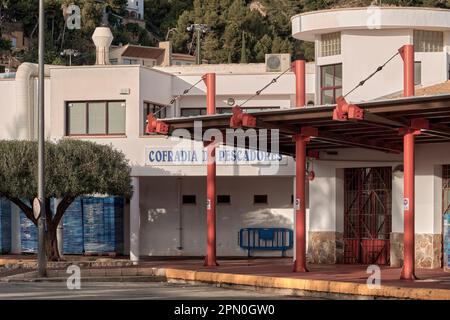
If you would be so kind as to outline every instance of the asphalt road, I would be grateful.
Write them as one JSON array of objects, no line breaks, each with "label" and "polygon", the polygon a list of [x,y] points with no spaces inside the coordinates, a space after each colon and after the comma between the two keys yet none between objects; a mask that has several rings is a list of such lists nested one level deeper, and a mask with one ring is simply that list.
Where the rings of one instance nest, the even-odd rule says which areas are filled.
[{"label": "asphalt road", "polygon": [[125,282],[87,282],[81,284],[81,289],[77,290],[68,290],[65,282],[35,282],[25,283],[0,283],[0,300],[31,299],[90,299],[100,299],[113,300],[117,299],[136,300],[185,299],[222,299],[226,300],[239,299],[300,299],[305,300],[318,298],[306,297],[297,297],[278,295],[267,293],[261,293],[248,290],[221,288],[205,285],[193,285],[159,282],[133,282],[129,283]]}]

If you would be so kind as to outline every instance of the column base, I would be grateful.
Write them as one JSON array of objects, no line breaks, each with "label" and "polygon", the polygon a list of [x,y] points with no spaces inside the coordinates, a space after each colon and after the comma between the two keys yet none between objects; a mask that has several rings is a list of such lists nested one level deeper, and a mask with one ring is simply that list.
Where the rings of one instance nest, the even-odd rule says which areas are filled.
[{"label": "column base", "polygon": [[216,260],[210,261],[209,262],[208,256],[205,257],[204,266],[207,267],[214,267],[219,266],[219,265]]},{"label": "column base", "polygon": [[[442,234],[415,234],[415,267],[420,268],[432,269],[441,268],[442,262]],[[401,267],[403,264],[403,233],[390,233],[390,265],[394,267]]]},{"label": "column base", "polygon": [[403,267],[401,272],[400,279],[402,280],[411,281],[418,280],[417,276],[413,273],[410,275],[405,275],[404,269]]},{"label": "column base", "polygon": [[309,271],[306,266],[303,266],[297,265],[297,260],[294,261],[293,272],[303,273],[305,272],[309,272]]}]

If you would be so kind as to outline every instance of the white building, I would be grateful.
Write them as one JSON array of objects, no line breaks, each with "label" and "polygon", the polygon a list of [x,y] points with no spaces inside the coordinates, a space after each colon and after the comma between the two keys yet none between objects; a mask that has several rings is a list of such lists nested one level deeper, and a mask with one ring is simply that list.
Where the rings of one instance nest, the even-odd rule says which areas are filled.
[{"label": "white building", "polygon": [[[50,139],[86,139],[115,147],[123,151],[131,163],[135,195],[128,206],[125,221],[125,251],[135,257],[170,255],[201,256],[206,252],[206,166],[201,163],[178,164],[150,157],[150,152],[167,151],[178,143],[166,137],[144,134],[147,113],[155,112],[162,118],[193,116],[205,114],[205,86],[202,81],[172,106],[170,100],[199,81],[205,73],[217,73],[217,113],[230,112],[232,102],[239,105],[272,80],[278,74],[266,72],[265,64],[231,65],[174,66],[149,68],[137,65],[101,65],[46,68],[46,137]],[[315,101],[315,105],[335,103],[333,98],[349,91],[393,55],[405,44],[415,44],[418,86],[424,88],[448,81],[450,38],[450,14],[449,10],[406,8],[321,10],[292,17],[293,37],[316,43],[316,63],[307,64],[306,89],[308,101]],[[401,239],[403,231],[401,156],[375,151],[351,148],[335,150],[331,147],[320,150],[319,159],[311,161],[316,178],[309,182],[308,193],[307,227],[309,232],[309,257],[312,262],[331,263],[343,262],[356,263],[363,262],[346,248],[346,206],[351,190],[343,188],[352,168],[376,168],[372,172],[386,174],[386,233],[372,236],[389,243],[389,257],[383,263],[401,264]],[[217,252],[219,256],[240,256],[248,254],[237,243],[237,232],[244,227],[293,227],[293,188],[294,160],[284,156],[275,175],[265,170],[268,165],[255,163],[217,164],[217,195],[222,196],[217,208]],[[440,267],[443,259],[443,218],[449,201],[442,198],[450,192],[442,185],[450,171],[445,165],[450,165],[450,143],[418,145],[416,149],[416,202],[417,264],[423,267]],[[36,139],[37,66],[23,63],[14,79],[0,79],[0,113],[0,139]],[[399,93],[403,87],[403,65],[398,55],[385,68],[348,96],[347,100],[357,103]],[[293,108],[295,99],[295,78],[292,72],[288,72],[260,95],[245,104],[245,111]],[[363,245],[365,239],[359,237],[357,245]],[[279,255],[278,251],[260,254]]]},{"label": "white building", "polygon": [[129,18],[139,20],[144,20],[144,0],[128,0],[127,10]]}]

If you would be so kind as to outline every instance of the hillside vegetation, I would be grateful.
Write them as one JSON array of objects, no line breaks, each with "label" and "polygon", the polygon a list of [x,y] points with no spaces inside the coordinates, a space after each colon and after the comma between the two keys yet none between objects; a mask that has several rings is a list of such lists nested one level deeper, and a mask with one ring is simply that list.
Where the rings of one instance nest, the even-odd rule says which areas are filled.
[{"label": "hillside vegetation", "polygon": [[[106,0],[115,15],[109,15],[109,22],[115,38],[113,44],[128,43],[147,45],[156,45],[156,41],[168,39],[173,42],[175,52],[194,54],[196,49],[195,37],[185,29],[192,23],[202,23],[208,26],[209,30],[202,38],[202,57],[212,63],[262,62],[266,53],[292,53],[295,58],[313,59],[314,52],[312,44],[294,40],[291,36],[290,18],[297,13],[330,8],[364,6],[380,3],[376,1],[358,0],[231,0],[145,0],[145,30],[136,24],[123,25],[117,17],[125,14],[127,0]],[[46,0],[47,25],[46,40],[46,63],[67,64],[67,58],[61,57],[60,52],[64,49],[75,49],[80,51],[81,55],[73,60],[75,64],[93,63],[94,57],[94,47],[90,38],[94,28],[100,24],[104,4],[97,0]],[[11,22],[22,22],[26,36],[31,39],[32,49],[25,53],[17,53],[25,61],[37,61],[37,0],[1,0],[0,15],[2,23]],[[79,5],[82,10],[82,30],[65,29],[61,6],[71,3]],[[418,6],[450,8],[450,0],[383,0],[381,6]],[[0,50],[5,50],[5,44],[1,44]]]}]

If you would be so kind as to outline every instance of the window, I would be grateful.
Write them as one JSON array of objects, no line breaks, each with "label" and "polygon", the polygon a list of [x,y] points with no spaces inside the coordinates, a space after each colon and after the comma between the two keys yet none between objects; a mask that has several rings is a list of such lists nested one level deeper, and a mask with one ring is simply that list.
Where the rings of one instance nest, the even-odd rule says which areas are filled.
[{"label": "window", "polygon": [[421,62],[419,61],[415,61],[414,66],[414,84],[416,85],[420,85],[421,83]]},{"label": "window", "polygon": [[182,108],[181,111],[181,117],[197,116],[202,115],[206,115],[206,108]]},{"label": "window", "polygon": [[222,108],[217,108],[216,111],[218,114],[225,114],[232,113],[232,108],[230,107],[220,107]]},{"label": "window", "polygon": [[414,48],[415,52],[439,52],[443,51],[443,32],[439,31],[415,30],[414,31]]},{"label": "window", "polygon": [[254,195],[254,204],[267,204],[268,202],[268,196],[266,195]]},{"label": "window", "polygon": [[196,204],[196,195],[183,195],[182,198],[182,204]]},{"label": "window", "polygon": [[139,64],[138,60],[137,59],[123,58],[123,64],[128,65],[134,65]]},{"label": "window", "polygon": [[[198,116],[202,115],[206,115],[206,108],[182,108],[181,111],[181,117]],[[259,111],[270,110],[279,109],[279,106],[264,106],[262,107],[245,107],[241,109],[245,112],[255,112]],[[232,113],[232,107],[218,107],[220,108],[216,108],[216,113],[219,114],[227,114]]]},{"label": "window", "polygon": [[230,204],[231,202],[231,196],[229,195],[218,195],[217,198],[217,203],[220,204]]},{"label": "window", "polygon": [[336,64],[332,65],[321,66],[321,105],[328,104],[335,104],[336,98],[342,95],[342,64]]},{"label": "window", "polygon": [[167,106],[157,104],[149,102],[144,102],[143,115],[143,119],[144,127],[143,125],[144,131],[144,135],[145,133],[146,135],[145,130],[147,123],[147,117],[149,114],[153,114],[157,118],[162,119],[167,117]]},{"label": "window", "polygon": [[125,135],[126,107],[125,101],[93,101],[91,102],[68,102],[66,107],[67,121],[67,135]]},{"label": "window", "polygon": [[320,56],[323,57],[342,54],[341,53],[341,35],[338,31],[334,33],[330,33],[321,35],[320,50]]}]

